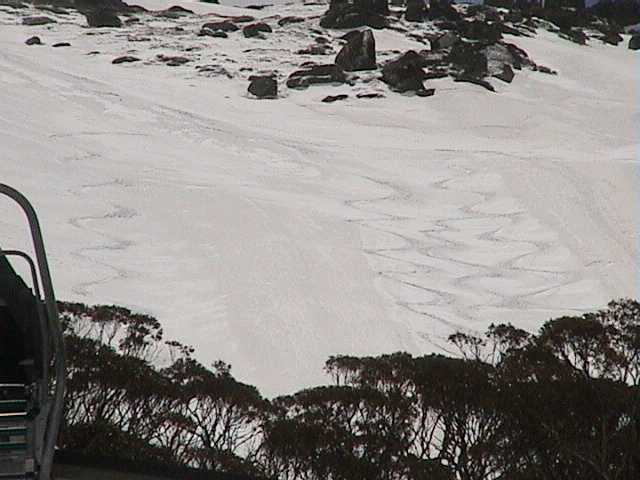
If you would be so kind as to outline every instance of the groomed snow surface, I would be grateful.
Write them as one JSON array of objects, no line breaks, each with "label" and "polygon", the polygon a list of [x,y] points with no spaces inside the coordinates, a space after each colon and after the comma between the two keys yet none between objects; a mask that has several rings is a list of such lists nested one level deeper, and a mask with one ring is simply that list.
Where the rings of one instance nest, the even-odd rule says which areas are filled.
[{"label": "groomed snow surface", "polygon": [[[536,38],[510,38],[537,62],[558,71],[557,77],[523,69],[510,86],[495,80],[496,93],[448,79],[426,82],[437,91],[430,99],[392,93],[377,79],[351,86],[317,86],[302,91],[286,89],[282,80],[305,60],[333,61],[333,57],[309,57],[292,53],[312,43],[318,18],[280,28],[274,15],[319,16],[326,6],[280,5],[258,11],[183,2],[204,16],[170,20],[141,16],[142,22],[119,29],[88,29],[82,15],[55,15],[57,25],[22,27],[20,16],[44,12],[0,9],[0,180],[20,189],[33,201],[41,217],[58,298],[89,303],[115,303],[158,316],[168,337],[193,345],[200,361],[226,360],[238,378],[256,385],[269,397],[326,382],[322,364],[332,354],[376,354],[401,350],[420,354],[447,349],[446,336],[456,329],[483,331],[491,322],[509,322],[532,331],[549,318],[602,307],[613,297],[636,296],[638,53],[626,49],[627,38],[616,48],[594,40],[582,47],[541,30]],[[225,39],[195,36],[201,24],[221,15],[265,16],[275,29],[266,40],[246,39],[238,32]],[[0,208],[1,245],[5,248],[27,245],[24,219],[4,200]],[[256,101],[247,94],[248,76],[262,70],[279,72],[281,99]],[[391,51],[426,48],[397,31],[375,31],[380,62],[398,55]],[[157,54],[189,56],[193,61],[179,68],[154,61]],[[223,67],[234,77],[198,74],[196,64]],[[112,66],[112,59],[129,53],[144,61]],[[319,102],[328,94],[349,93],[349,100],[329,104]],[[161,9],[178,2],[143,0],[146,8]],[[385,98],[355,99],[355,92],[384,92]],[[25,46],[30,35],[41,36],[44,46]],[[53,43],[65,41],[72,47],[52,48]]]}]

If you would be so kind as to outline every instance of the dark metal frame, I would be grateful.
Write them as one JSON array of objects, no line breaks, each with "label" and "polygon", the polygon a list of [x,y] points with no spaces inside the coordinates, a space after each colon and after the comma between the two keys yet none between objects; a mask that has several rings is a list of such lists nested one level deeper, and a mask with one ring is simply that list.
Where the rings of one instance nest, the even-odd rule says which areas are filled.
[{"label": "dark metal frame", "polygon": [[[4,195],[10,198],[20,206],[26,216],[30,229],[36,259],[36,263],[24,252],[16,250],[10,250],[0,251],[0,255],[6,256],[10,255],[22,257],[28,262],[33,279],[34,292],[39,302],[39,314],[43,331],[43,337],[44,379],[40,395],[43,402],[42,409],[44,416],[44,431],[36,436],[43,438],[40,451],[38,480],[50,480],[56,443],[62,418],[66,375],[65,366],[64,344],[58,311],[39,222],[34,208],[25,196],[14,188],[0,183],[0,195]],[[53,358],[54,382],[51,382],[50,371]],[[49,346],[53,347],[52,356],[49,352]],[[40,285],[42,285],[43,299],[41,296]],[[44,312],[42,312],[41,304],[44,304]]]}]

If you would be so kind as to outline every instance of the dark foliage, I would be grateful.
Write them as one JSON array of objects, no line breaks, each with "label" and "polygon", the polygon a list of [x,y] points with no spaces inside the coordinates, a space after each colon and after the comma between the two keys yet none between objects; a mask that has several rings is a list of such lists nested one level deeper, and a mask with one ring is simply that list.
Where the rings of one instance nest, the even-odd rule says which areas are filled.
[{"label": "dark foliage", "polygon": [[118,307],[89,307],[79,304],[62,304],[70,369],[66,416],[59,446],[89,455],[115,457],[131,462],[231,472],[277,479],[386,480],[572,480],[576,479],[629,480],[640,477],[640,303],[620,299],[599,312],[547,321],[536,335],[509,325],[492,325],[483,336],[456,332],[449,341],[461,351],[458,358],[435,355],[416,357],[403,353],[369,357],[335,356],[328,359],[325,369],[333,383],[266,401],[254,387],[235,381],[227,364],[219,361],[209,369],[193,359],[193,350],[176,342],[163,342],[162,331],[156,319]]}]

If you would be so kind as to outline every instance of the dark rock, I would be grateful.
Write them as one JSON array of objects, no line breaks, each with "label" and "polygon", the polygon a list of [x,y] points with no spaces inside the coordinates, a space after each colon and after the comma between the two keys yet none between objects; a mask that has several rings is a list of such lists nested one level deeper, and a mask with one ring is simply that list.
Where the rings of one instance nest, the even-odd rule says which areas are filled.
[{"label": "dark rock", "polygon": [[427,88],[429,89],[425,89],[419,90],[415,92],[417,96],[422,97],[429,97],[434,95],[435,93],[435,89],[433,88]]},{"label": "dark rock", "polygon": [[609,32],[604,35],[601,39],[603,42],[611,45],[616,46],[621,42],[623,41],[623,37],[618,33],[614,32]]},{"label": "dark rock", "polygon": [[424,90],[423,80],[427,77],[423,69],[426,64],[424,58],[411,49],[400,57],[385,64],[382,70],[382,81],[388,84],[390,88],[398,92],[415,91]]},{"label": "dark rock", "polygon": [[348,94],[340,94],[338,95],[333,96],[331,95],[327,96],[321,100],[324,103],[332,103],[336,101],[344,100],[348,98]]},{"label": "dark rock", "polygon": [[290,88],[305,88],[313,84],[337,83],[344,84],[347,80],[343,70],[338,66],[334,64],[328,64],[326,65],[309,65],[304,69],[293,72],[289,77],[286,84]]},{"label": "dark rock", "polygon": [[122,23],[115,11],[110,9],[104,8],[106,9],[99,9],[90,11],[85,13],[86,18],[88,26],[97,28],[112,27],[117,28],[122,26]]},{"label": "dark rock", "polygon": [[377,14],[369,15],[365,18],[364,26],[368,26],[371,28],[380,30],[385,28],[389,25],[387,20],[385,16]]},{"label": "dark rock", "polygon": [[68,47],[72,45],[68,42],[60,42],[52,45],[52,47],[56,48],[63,47]]},{"label": "dark rock", "polygon": [[25,44],[30,46],[35,45],[42,45],[42,43],[41,39],[37,36],[32,36],[25,41]]},{"label": "dark rock", "polygon": [[36,7],[40,10],[51,12],[51,13],[59,15],[68,15],[69,11],[66,9],[58,6],[52,5],[40,5]]},{"label": "dark rock", "polygon": [[449,72],[448,71],[440,70],[435,70],[431,71],[428,71],[425,75],[425,80],[439,79],[444,78],[449,76]]},{"label": "dark rock", "polygon": [[357,28],[363,26],[367,26],[377,29],[385,28],[388,24],[385,17],[389,12],[387,0],[331,0],[330,6],[323,16],[320,21],[320,25],[325,28]]},{"label": "dark rock", "polygon": [[465,42],[457,42],[452,48],[448,58],[452,65],[460,70],[465,77],[481,78],[487,75],[488,71],[488,62],[485,53],[481,50],[482,45]]},{"label": "dark rock", "polygon": [[569,9],[557,7],[549,7],[532,12],[536,17],[540,17],[556,26],[561,30],[565,30],[566,31],[576,27],[583,27],[588,24],[588,20],[585,10]]},{"label": "dark rock", "polygon": [[54,19],[44,16],[33,16],[29,17],[22,18],[22,25],[32,26],[47,25],[45,24],[58,23]]},{"label": "dark rock", "polygon": [[261,37],[262,32],[272,33],[271,27],[267,24],[262,22],[252,24],[248,25],[243,28],[243,34],[246,38]]},{"label": "dark rock", "polygon": [[17,0],[0,0],[0,7],[6,7],[14,9],[23,9],[28,8],[28,5]]},{"label": "dark rock", "polygon": [[494,87],[487,81],[479,78],[466,75],[463,74],[454,78],[454,82],[462,82],[475,84],[483,87],[491,92],[495,92]]},{"label": "dark rock", "polygon": [[504,21],[506,22],[515,23],[519,23],[523,21],[524,17],[521,11],[513,9],[509,11],[504,14]]},{"label": "dark rock", "polygon": [[502,22],[502,17],[500,13],[496,8],[489,6],[483,6],[483,10],[484,20],[498,23]]},{"label": "dark rock", "polygon": [[333,53],[333,49],[329,45],[321,44],[322,45],[317,44],[313,44],[304,49],[299,50],[295,53],[305,55],[327,55]]},{"label": "dark rock", "polygon": [[477,20],[468,21],[467,19],[458,23],[457,30],[460,35],[469,39],[482,41],[491,44],[495,43],[502,38],[501,28],[500,24],[492,22],[491,23]]},{"label": "dark rock", "polygon": [[450,0],[430,0],[429,5],[428,15],[429,19],[433,20],[438,19],[444,19],[452,21],[459,21],[462,17],[460,13],[452,6]]},{"label": "dark rock", "polygon": [[374,98],[384,98],[385,96],[384,94],[377,92],[372,92],[370,93],[360,93],[356,94],[356,97],[359,98],[371,99]]},{"label": "dark rock", "polygon": [[523,36],[530,36],[530,34],[509,26],[504,24],[500,24],[500,30],[502,34],[506,34],[520,37]]},{"label": "dark rock", "polygon": [[541,65],[537,65],[536,68],[536,70],[542,73],[553,75],[557,75],[557,72],[548,67]]},{"label": "dark rock", "polygon": [[165,11],[178,13],[187,14],[195,14],[195,12],[191,10],[178,5],[174,5],[165,10]]},{"label": "dark rock", "polygon": [[376,60],[375,39],[372,31],[368,29],[363,31],[354,31],[349,33],[347,42],[336,56],[335,63],[346,71],[351,71],[372,70],[377,68]]},{"label": "dark rock", "polygon": [[282,18],[278,20],[278,25],[282,27],[291,24],[304,22],[306,18],[294,16],[288,16]]},{"label": "dark rock", "polygon": [[269,99],[277,98],[277,82],[273,75],[267,76],[249,76],[250,84],[247,91],[258,98],[271,98]]},{"label": "dark rock", "polygon": [[136,62],[140,61],[140,59],[136,57],[126,55],[128,56],[122,56],[117,58],[112,61],[112,64],[116,64],[129,63]]},{"label": "dark rock", "polygon": [[248,23],[256,21],[255,17],[248,15],[239,15],[241,16],[236,16],[231,18],[231,21],[235,23]]},{"label": "dark rock", "polygon": [[448,31],[443,34],[439,36],[431,42],[431,48],[434,50],[438,50],[450,48],[456,43],[459,39],[458,35],[452,31]]},{"label": "dark rock", "polygon": [[423,22],[427,16],[427,8],[425,0],[406,0],[405,19],[410,22]]},{"label": "dark rock", "polygon": [[188,58],[179,56],[167,56],[159,53],[156,57],[158,60],[164,63],[168,66],[181,66],[191,61]]},{"label": "dark rock", "polygon": [[497,78],[502,81],[510,84],[515,76],[515,74],[511,66],[507,64],[504,65],[503,66],[502,71],[498,73],[493,75],[496,79]]},{"label": "dark rock", "polygon": [[321,36],[315,38],[316,43],[321,44],[328,44],[331,42],[325,37],[321,37]]},{"label": "dark rock", "polygon": [[124,22],[125,25],[130,25],[138,23],[140,23],[140,19],[136,17],[129,17],[131,18],[127,18]]},{"label": "dark rock", "polygon": [[513,60],[512,68],[519,70],[523,67],[528,67],[533,68],[534,64],[528,56],[527,52],[522,49],[514,44],[508,43],[503,43],[504,46],[506,46],[512,56]]},{"label": "dark rock", "polygon": [[274,5],[270,4],[270,5],[265,4],[263,5],[249,5],[243,8],[245,8],[255,10],[261,10]]},{"label": "dark rock", "polygon": [[227,21],[205,23],[202,27],[202,30],[207,29],[212,31],[216,31],[231,32],[236,31],[240,29],[236,24],[230,21],[226,20]]},{"label": "dark rock", "polygon": [[[122,0],[72,0],[71,6],[65,8],[74,8],[86,15],[87,13],[98,10],[110,10],[118,14],[143,13],[147,12],[146,8],[139,6],[130,6]],[[62,1],[66,3],[69,0],[55,0],[57,6],[65,6],[65,4],[60,2]],[[48,4],[52,0],[46,0]]]},{"label": "dark rock", "polygon": [[636,34],[631,37],[628,44],[628,48],[632,50],[640,50],[640,34]]},{"label": "dark rock", "polygon": [[586,45],[588,38],[584,31],[578,28],[575,28],[568,31],[561,32],[570,40],[580,45]]},{"label": "dark rock", "polygon": [[149,11],[144,7],[137,5],[128,5],[124,8],[123,12],[129,14],[133,14],[148,13]]},{"label": "dark rock", "polygon": [[228,38],[228,34],[224,31],[220,30],[211,30],[207,28],[203,28],[198,34],[198,36],[208,36],[216,38]]}]

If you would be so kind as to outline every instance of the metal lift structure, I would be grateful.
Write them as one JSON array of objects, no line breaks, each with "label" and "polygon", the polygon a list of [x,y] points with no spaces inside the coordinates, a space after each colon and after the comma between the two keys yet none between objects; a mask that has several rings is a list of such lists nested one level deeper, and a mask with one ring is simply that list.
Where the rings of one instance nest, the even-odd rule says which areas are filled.
[{"label": "metal lift structure", "polygon": [[[26,216],[33,244],[35,259],[20,249],[0,249],[0,480],[21,480],[25,479],[50,480],[57,438],[63,412],[65,377],[65,361],[62,331],[39,222],[35,210],[27,198],[14,188],[0,183],[0,197],[7,197],[17,204]],[[13,268],[9,259],[26,262],[31,278],[29,287]]]}]

